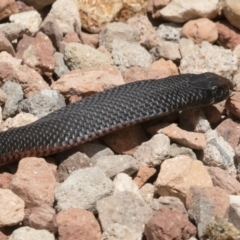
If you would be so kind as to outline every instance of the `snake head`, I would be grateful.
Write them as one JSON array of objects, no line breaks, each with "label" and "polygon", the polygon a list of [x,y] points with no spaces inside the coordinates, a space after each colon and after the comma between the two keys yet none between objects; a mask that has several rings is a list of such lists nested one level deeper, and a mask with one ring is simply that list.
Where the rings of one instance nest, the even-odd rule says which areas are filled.
[{"label": "snake head", "polygon": [[207,72],[202,74],[196,75],[196,77],[194,80],[194,87],[200,89],[198,90],[202,91],[205,96],[201,101],[201,105],[205,105],[217,103],[224,100],[229,97],[230,94],[232,89],[233,89],[233,85],[230,80],[226,78],[211,72]]}]

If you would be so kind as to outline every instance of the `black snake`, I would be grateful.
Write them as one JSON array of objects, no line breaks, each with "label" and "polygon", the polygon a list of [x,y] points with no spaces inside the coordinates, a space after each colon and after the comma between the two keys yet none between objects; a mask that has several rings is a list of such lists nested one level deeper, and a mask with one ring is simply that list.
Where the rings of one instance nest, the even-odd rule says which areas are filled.
[{"label": "black snake", "polygon": [[191,108],[204,106],[222,101],[229,96],[232,85],[229,80],[213,73],[197,74],[186,74],[168,77],[163,79],[143,80],[119,86],[96,94],[60,109],[30,124],[0,133],[0,166],[27,156],[45,156],[53,154],[102,136],[111,132],[149,119],[168,114],[172,112]]}]

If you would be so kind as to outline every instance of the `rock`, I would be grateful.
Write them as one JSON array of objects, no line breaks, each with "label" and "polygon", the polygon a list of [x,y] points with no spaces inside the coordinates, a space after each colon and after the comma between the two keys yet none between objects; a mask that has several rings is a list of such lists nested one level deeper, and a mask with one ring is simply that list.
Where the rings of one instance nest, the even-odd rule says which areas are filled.
[{"label": "rock", "polygon": [[187,56],[188,55],[190,55],[199,49],[198,45],[195,45],[193,41],[191,39],[181,38],[179,42],[179,50],[182,57],[183,58]]},{"label": "rock", "polygon": [[40,92],[36,94],[29,97],[29,98],[22,101],[21,102],[18,108],[20,112],[28,112],[38,117],[39,118],[43,117],[52,112],[65,106],[66,106],[65,100],[64,97],[55,90],[47,89],[45,89]]},{"label": "rock", "polygon": [[[147,17],[148,16],[139,15],[135,15],[135,16],[131,18],[127,21],[128,25],[132,26],[135,30],[136,28],[136,34],[137,36],[139,31],[140,35],[140,44],[146,48],[146,49],[150,49],[155,46],[159,43],[159,39],[157,34],[151,23]],[[136,37],[135,41],[138,42],[138,37]],[[126,35],[124,35],[126,39],[126,41],[128,41]]]},{"label": "rock", "polygon": [[126,226],[118,223],[114,223],[107,226],[107,228],[103,232],[101,240],[127,240],[125,239],[132,240],[140,240],[142,237],[142,233],[141,233],[134,231]]},{"label": "rock", "polygon": [[179,198],[175,197],[167,196],[162,196],[158,198],[159,199],[154,198],[151,205],[152,208],[155,212],[162,208],[167,208],[171,210],[175,210],[179,211],[184,214],[184,215],[188,217],[188,214],[186,209],[184,205]]},{"label": "rock", "polygon": [[32,36],[36,33],[37,33],[40,27],[41,22],[42,24],[42,19],[40,14],[37,11],[33,10],[34,11],[30,11],[18,13],[11,15],[9,19],[10,21],[11,22],[22,25],[23,27],[23,28],[27,29],[31,36],[32,34]]},{"label": "rock", "polygon": [[207,225],[205,231],[204,230],[204,235],[206,236],[210,239],[239,239],[240,237],[240,232],[235,228],[233,224],[229,223],[226,219],[216,219]]},{"label": "rock", "polygon": [[192,186],[188,194],[187,199],[187,206],[190,217],[197,224],[198,234],[201,238],[205,229],[208,224],[212,222],[216,218],[226,218],[228,214],[228,210],[230,201],[228,195],[225,191],[218,187],[208,187],[196,186]]},{"label": "rock", "polygon": [[140,194],[138,186],[133,182],[131,177],[124,173],[120,173],[116,175],[113,182],[114,186],[114,190],[113,194],[117,194],[121,192],[130,192],[135,194],[138,195],[139,198],[142,198]]},{"label": "rock", "polygon": [[156,0],[158,1],[152,0],[150,0],[148,1],[147,10],[151,15],[153,19],[158,18],[161,16],[160,12],[159,12],[160,10],[171,2],[171,0]]},{"label": "rock", "polygon": [[196,155],[193,151],[192,149],[183,147],[180,145],[178,145],[174,143],[172,145],[171,143],[170,150],[170,156],[173,157],[177,157],[179,155],[186,155],[192,158],[193,159],[197,159]]},{"label": "rock", "polygon": [[99,34],[91,34],[83,32],[80,33],[80,38],[83,44],[86,45],[91,46],[89,47],[97,48],[99,43]]},{"label": "rock", "polygon": [[36,230],[33,228],[27,227],[21,227],[13,231],[12,235],[9,238],[9,240],[31,240],[35,239],[42,240],[53,240],[55,239],[54,235],[46,230]]},{"label": "rock", "polygon": [[198,51],[196,51],[193,53],[182,58],[179,69],[182,74],[185,73],[196,73],[194,74],[205,72],[213,72],[229,79],[231,79],[233,75],[233,74],[237,69],[237,58],[231,51],[217,46],[213,46],[206,42],[202,42],[201,47]]},{"label": "rock", "polygon": [[77,207],[95,212],[95,207],[96,201],[109,195],[112,193],[113,187],[112,181],[108,178],[100,168],[96,166],[91,168],[79,169],[73,172],[57,189],[55,193],[55,197],[57,202],[57,206],[58,210],[64,210]]},{"label": "rock", "polygon": [[101,231],[99,223],[91,212],[78,208],[70,208],[72,209],[64,210],[62,211],[57,214],[57,219],[58,229],[59,239],[64,240],[68,240],[72,239],[79,240],[83,239],[86,240],[100,240],[101,235]]},{"label": "rock", "polygon": [[0,20],[4,19],[10,16],[18,11],[18,10],[15,4],[15,0],[2,0],[0,4]]},{"label": "rock", "polygon": [[136,43],[130,43],[126,41],[120,40],[114,40],[112,44],[112,55],[114,63],[119,69],[121,71],[123,71],[130,67],[137,66],[138,66],[142,68],[147,68],[151,65],[152,61],[152,58],[145,48]]},{"label": "rock", "polygon": [[235,0],[226,0],[224,3],[223,9],[223,13],[224,15],[231,24],[239,29],[240,29],[240,22],[239,24],[240,16],[239,14],[240,10],[240,5],[239,1]]},{"label": "rock", "polygon": [[66,63],[70,70],[83,69],[90,68],[97,68],[103,66],[111,65],[113,64],[113,60],[108,55],[104,54],[97,50],[89,46],[78,43],[69,43],[65,48],[64,58],[66,62]]},{"label": "rock", "polygon": [[114,41],[125,41],[129,43],[139,43],[141,40],[141,32],[140,32],[138,27],[135,26],[135,27],[130,24],[128,24],[120,22],[114,22],[112,23],[108,23],[104,29],[99,33],[99,45],[101,46],[105,46],[109,52],[112,52],[112,45]]},{"label": "rock", "polygon": [[[237,146],[239,141],[240,129],[240,123],[237,121],[235,120],[234,122],[231,118],[227,118],[227,119],[223,121],[218,125],[216,129],[219,134],[232,148],[233,149],[235,149]],[[232,93],[232,96],[229,98],[234,98],[234,95],[237,93]],[[237,103],[239,102],[235,101],[237,105]],[[229,106],[228,103],[227,105]]]},{"label": "rock", "polygon": [[169,156],[170,146],[170,141],[168,137],[163,134],[158,134],[154,136],[149,141],[142,143],[134,154],[134,156],[139,162],[139,163],[152,167],[159,165]]},{"label": "rock", "polygon": [[38,207],[33,208],[31,213],[28,218],[29,226],[35,229],[39,230],[44,229],[54,233],[58,232],[57,231],[57,227],[56,214],[54,209],[49,206],[45,204]]},{"label": "rock", "polygon": [[145,202],[146,203],[149,205],[151,205],[154,195],[154,186],[152,184],[148,183],[147,183],[140,188],[140,192],[141,196]]},{"label": "rock", "polygon": [[227,99],[226,104],[226,108],[234,115],[238,118],[240,118],[240,102],[239,104],[240,93],[238,92],[233,92],[229,98]]},{"label": "rock", "polygon": [[202,42],[202,41],[206,41],[210,43],[214,43],[218,38],[218,31],[215,23],[210,20],[206,18],[200,18],[200,19],[188,21],[183,27],[181,31],[181,36],[193,40],[194,43],[198,44]]},{"label": "rock", "polygon": [[133,155],[139,145],[148,140],[148,137],[145,132],[142,126],[138,125],[134,125],[111,133],[106,135],[102,138],[103,142],[108,146],[115,152],[119,154],[124,154]]},{"label": "rock", "polygon": [[2,131],[6,131],[6,130],[22,126],[26,125],[35,121],[38,119],[37,117],[31,114],[27,113],[20,113],[15,116],[16,117],[6,119],[6,120],[2,125],[1,123],[0,130]]},{"label": "rock", "polygon": [[120,72],[115,66],[106,66],[104,67],[100,67],[96,69],[91,69],[75,70],[65,74],[58,80],[51,85],[51,88],[58,91],[62,94],[68,98],[69,97],[74,94],[80,96],[88,95],[90,93],[94,93],[102,91],[118,85],[124,84],[124,82]]},{"label": "rock", "polygon": [[175,42],[178,43],[180,39],[181,35],[181,30],[182,26],[183,25],[170,22],[168,22],[160,24],[156,31],[157,34],[159,38],[165,41]]},{"label": "rock", "polygon": [[197,232],[195,226],[189,221],[187,216],[182,213],[178,210],[171,210],[165,207],[163,207],[155,213],[153,217],[146,224],[144,232],[147,238],[147,239],[151,240],[166,239],[188,239],[192,236],[195,236]]},{"label": "rock", "polygon": [[239,43],[240,45],[240,31],[235,28],[227,22],[219,21],[221,22],[216,22],[216,25],[218,33],[218,38],[217,43],[225,48],[230,48],[232,51]]},{"label": "rock", "polygon": [[55,176],[52,170],[47,163],[43,158],[30,157],[28,158],[24,158],[19,162],[18,169],[12,180],[10,188],[13,192],[23,199],[25,203],[27,208],[43,205],[42,204],[52,205],[54,201],[54,192],[56,187],[56,183]]},{"label": "rock", "polygon": [[25,64],[34,69],[41,74],[50,77],[52,74],[54,70],[55,66],[55,59],[53,56],[55,50],[50,40],[44,33],[40,32],[38,32],[35,37],[30,37],[26,35],[24,35],[22,39],[18,42],[16,57],[22,59]]},{"label": "rock", "polygon": [[21,37],[22,37],[23,34],[28,32],[27,28],[24,26],[19,24],[13,23],[3,23],[1,24],[0,25],[0,32],[5,35],[5,36],[10,42],[15,40]]},{"label": "rock", "polygon": [[168,5],[160,10],[161,17],[169,21],[181,23],[193,19],[200,18],[202,17],[211,19],[215,18],[220,10],[221,6],[217,0],[203,0],[200,6],[198,1],[196,0],[172,0]]},{"label": "rock", "polygon": [[34,7],[33,6],[29,6],[22,1],[17,1],[19,2],[15,2],[15,4],[18,10],[18,12],[24,12],[34,10]]},{"label": "rock", "polygon": [[178,69],[175,63],[172,63],[174,62],[170,60],[166,60],[162,58],[158,60],[153,62],[150,67],[150,69],[151,69],[161,70],[164,74],[162,74],[159,78],[163,78],[162,75],[164,75],[164,77],[167,77],[173,75],[178,75],[179,73],[178,74]]},{"label": "rock", "polygon": [[165,127],[158,130],[157,133],[162,133],[168,136],[171,140],[180,144],[187,147],[194,149],[201,150],[205,149],[207,144],[204,134],[202,133],[188,132],[181,129],[175,124],[170,124],[170,125]]},{"label": "rock", "polygon": [[80,152],[85,153],[90,159],[91,157],[91,162],[93,163],[99,158],[105,156],[113,156],[114,154],[112,150],[104,145],[100,143],[96,142],[89,142],[79,146],[78,148]]},{"label": "rock", "polygon": [[2,87],[2,89],[7,96],[3,111],[3,119],[14,116],[18,111],[18,106],[20,102],[23,98],[23,92],[21,86],[18,84],[13,82],[7,81]]},{"label": "rock", "polygon": [[240,184],[235,178],[230,175],[225,171],[220,168],[216,167],[209,167],[207,170],[211,177],[213,182],[213,185],[219,187],[224,190],[227,193],[230,195],[240,195]]},{"label": "rock", "polygon": [[158,45],[150,50],[151,56],[152,54],[152,58],[156,60],[160,58],[162,58],[174,61],[178,61],[182,58],[181,57],[179,50],[179,44],[175,42],[165,41],[161,41]]},{"label": "rock", "polygon": [[239,231],[240,229],[240,205],[239,203],[237,204],[232,203],[234,204],[230,204],[229,211],[229,219],[228,217],[229,222],[233,224]]},{"label": "rock", "polygon": [[97,0],[96,2],[88,1],[81,1],[77,0],[79,12],[81,18],[82,26],[84,29],[91,33],[98,33],[104,28],[106,24],[112,21],[116,16],[123,6],[122,0],[118,0],[111,2],[107,0],[102,0],[104,1]]},{"label": "rock", "polygon": [[211,178],[201,161],[191,159],[190,157],[182,155],[165,161],[161,165],[161,170],[155,183],[156,192],[162,196],[175,196],[181,199],[182,202],[185,203],[189,190],[191,186],[208,187],[212,187],[213,185]]},{"label": "rock", "polygon": [[5,36],[3,33],[0,33],[0,50],[1,52],[4,51],[8,52],[10,54],[14,57],[15,55],[15,51],[11,43]]},{"label": "rock", "polygon": [[13,176],[14,175],[6,172],[2,172],[4,173],[0,174],[0,189],[9,189]]},{"label": "rock", "polygon": [[101,225],[104,231],[110,224],[117,223],[128,227],[135,232],[143,232],[144,228],[144,224],[150,219],[152,213],[151,210],[144,201],[135,194],[130,192],[120,192],[108,197],[103,198],[97,202],[97,208]]},{"label": "rock", "polygon": [[21,65],[22,61],[12,57],[11,55],[5,52],[1,52],[0,55],[0,82],[2,86],[3,82],[9,81],[13,81],[20,84],[24,93],[25,97],[27,97],[49,87],[48,85],[40,75],[33,69],[32,69],[26,65]]},{"label": "rock", "polygon": [[148,167],[142,164],[140,164],[138,171],[136,174],[136,175],[133,180],[136,185],[140,188],[146,183],[148,179],[156,173],[156,169],[151,167]]},{"label": "rock", "polygon": [[74,32],[80,33],[81,29],[81,22],[78,10],[77,1],[73,0],[55,0],[53,4],[50,11],[44,21],[45,22],[49,21],[51,19],[55,19],[57,24],[61,31],[61,33],[65,35],[67,33],[76,31]]},{"label": "rock", "polygon": [[[72,172],[78,169],[81,169],[89,167],[92,165],[89,158],[88,158],[86,154],[78,152],[71,154],[68,156],[63,156],[65,155],[64,153],[66,152],[61,153],[57,154],[56,159],[61,161],[58,162],[61,162],[59,166],[58,165],[58,170],[56,176],[56,180],[57,178],[58,182],[62,182],[65,181]],[[59,158],[60,156],[60,160]]]},{"label": "rock", "polygon": [[111,178],[118,174],[119,173],[125,173],[129,175],[131,175],[137,171],[138,169],[138,165],[139,165],[138,161],[134,158],[130,156],[126,155],[118,155],[114,156],[104,156],[97,159],[95,163],[95,166],[97,166],[102,169],[102,170],[106,175],[107,177]]},{"label": "rock", "polygon": [[65,73],[69,72],[69,68],[66,65],[64,61],[64,55],[62,53],[56,52],[55,51],[54,56],[56,64],[55,65],[54,74],[55,74],[57,78],[61,78]]},{"label": "rock", "polygon": [[234,157],[235,153],[231,147],[223,138],[219,136],[216,130],[211,130],[213,131],[209,131],[205,134],[207,139],[207,146],[204,150],[204,153],[202,161],[208,166],[221,167],[219,168],[227,169],[228,173],[231,175],[235,176],[236,174],[236,170],[234,166]]},{"label": "rock", "polygon": [[23,220],[24,216],[24,207],[25,205],[23,200],[18,196],[8,189],[0,189],[0,213],[1,211],[0,220],[0,226],[1,228],[5,226],[11,226],[15,225],[19,223]]}]

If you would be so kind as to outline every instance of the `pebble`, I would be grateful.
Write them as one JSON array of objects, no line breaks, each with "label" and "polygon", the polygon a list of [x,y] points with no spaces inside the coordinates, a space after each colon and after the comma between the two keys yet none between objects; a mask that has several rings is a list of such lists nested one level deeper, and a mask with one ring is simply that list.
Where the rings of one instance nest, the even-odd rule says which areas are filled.
[{"label": "pebble", "polygon": [[93,94],[124,84],[140,80],[155,79],[186,73],[213,72],[228,78],[236,85],[235,90],[226,101],[203,108],[178,112],[117,131],[98,139],[46,158],[26,158],[17,163],[1,166],[0,183],[0,206],[2,213],[0,239],[91,239],[106,240],[179,239],[194,240],[198,238],[207,239],[240,239],[239,212],[240,179],[239,110],[240,49],[239,0],[226,0],[223,5],[217,0],[202,0],[201,4],[196,0],[131,0],[102,1],[58,0],[26,0],[22,1],[5,0],[0,3],[0,89],[4,89],[9,85],[14,86],[6,93],[0,90],[0,127],[1,131],[28,124],[56,109],[75,102]]}]

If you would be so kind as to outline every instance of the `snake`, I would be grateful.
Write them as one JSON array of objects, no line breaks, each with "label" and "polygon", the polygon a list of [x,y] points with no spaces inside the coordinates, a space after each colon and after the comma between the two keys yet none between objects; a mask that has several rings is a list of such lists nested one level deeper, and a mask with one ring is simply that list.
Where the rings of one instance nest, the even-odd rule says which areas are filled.
[{"label": "snake", "polygon": [[111,88],[107,90],[94,94],[83,99],[52,112],[36,121],[24,126],[14,128],[0,132],[0,165],[4,165],[21,159],[25,157],[42,157],[54,154],[103,136],[111,132],[139,123],[177,111],[202,107],[219,102],[227,98],[230,94],[232,87],[231,81],[226,78],[211,72],[197,74],[185,74],[175,75],[160,79],[149,79],[136,81]]}]

